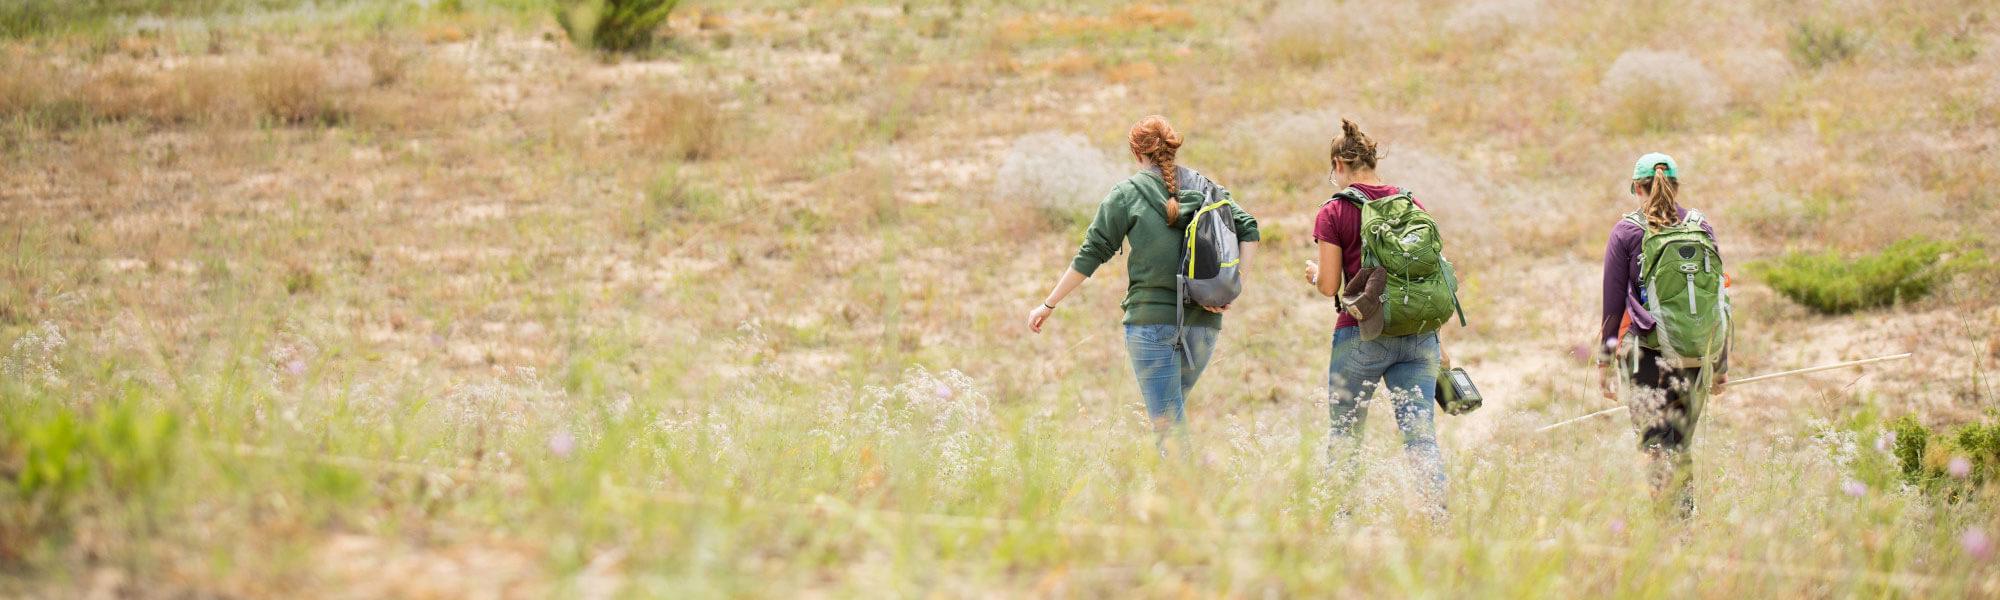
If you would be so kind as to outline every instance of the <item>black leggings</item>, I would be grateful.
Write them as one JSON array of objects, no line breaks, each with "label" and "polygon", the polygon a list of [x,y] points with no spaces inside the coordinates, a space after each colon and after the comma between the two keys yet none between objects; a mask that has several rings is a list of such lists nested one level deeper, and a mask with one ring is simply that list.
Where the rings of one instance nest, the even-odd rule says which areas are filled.
[{"label": "black leggings", "polygon": [[1649,458],[1648,478],[1655,499],[1663,509],[1671,510],[1684,518],[1692,516],[1694,509],[1692,486],[1693,468],[1690,451],[1695,431],[1709,391],[1696,387],[1705,384],[1702,368],[1679,368],[1663,365],[1659,351],[1642,348],[1637,367],[1632,375],[1633,386],[1627,399],[1630,415],[1637,430],[1640,448]]},{"label": "black leggings", "polygon": [[1685,452],[1690,446],[1708,391],[1692,389],[1702,381],[1703,368],[1677,368],[1663,365],[1661,355],[1657,350],[1642,348],[1636,369],[1632,377],[1635,392],[1627,403],[1637,431],[1641,448],[1646,450]]}]

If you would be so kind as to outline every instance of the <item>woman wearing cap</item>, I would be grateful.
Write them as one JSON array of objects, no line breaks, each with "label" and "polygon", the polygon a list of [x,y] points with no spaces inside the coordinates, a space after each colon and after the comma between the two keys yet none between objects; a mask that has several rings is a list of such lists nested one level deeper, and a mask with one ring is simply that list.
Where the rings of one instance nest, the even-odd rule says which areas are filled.
[{"label": "woman wearing cap", "polygon": [[[1676,509],[1682,518],[1693,515],[1691,443],[1706,395],[1690,388],[1702,379],[1702,368],[1683,368],[1666,364],[1660,351],[1632,342],[1655,328],[1657,321],[1644,303],[1646,291],[1640,286],[1641,247],[1648,231],[1682,224],[1692,212],[1679,203],[1677,163],[1668,154],[1652,153],[1642,156],[1634,166],[1628,192],[1639,199],[1639,209],[1620,218],[1612,228],[1604,257],[1600,343],[1606,351],[1598,357],[1601,391],[1606,399],[1617,400],[1617,364],[1632,363],[1629,374],[1633,393],[1628,401],[1642,448],[1650,461],[1649,478],[1655,500]],[[1717,363],[1710,393],[1721,394],[1726,380],[1727,354]],[[1700,227],[1713,239],[1715,230],[1705,218]]]},{"label": "woman wearing cap", "polygon": [[[1354,469],[1353,460],[1341,457],[1339,452],[1354,443],[1356,429],[1365,419],[1375,383],[1382,380],[1391,398],[1395,419],[1403,435],[1405,450],[1415,470],[1430,483],[1424,490],[1432,507],[1442,510],[1447,479],[1435,427],[1435,385],[1444,359],[1436,332],[1402,336],[1378,336],[1383,322],[1379,299],[1384,271],[1374,268],[1369,278],[1359,278],[1362,266],[1361,208],[1334,198],[1322,205],[1315,219],[1313,234],[1317,242],[1319,262],[1308,261],[1305,277],[1323,295],[1347,300],[1336,324],[1328,373],[1330,432],[1329,448],[1337,469]],[[1353,189],[1373,201],[1401,193],[1402,189],[1384,182],[1376,173],[1376,143],[1352,122],[1342,119],[1343,134],[1331,143],[1329,180],[1340,192]],[[1332,265],[1336,270],[1321,276],[1321,264]]]},{"label": "woman wearing cap", "polygon": [[[1228,194],[1224,188],[1193,170],[1175,163],[1183,138],[1163,116],[1153,115],[1141,119],[1128,133],[1128,146],[1139,172],[1116,186],[1102,202],[1073,261],[1046,298],[1028,313],[1026,327],[1038,334],[1057,306],[1123,246],[1130,246],[1127,255],[1128,288],[1123,302],[1125,339],[1133,369],[1155,431],[1157,448],[1166,455],[1168,433],[1185,434],[1185,399],[1210,360],[1227,306],[1209,307],[1180,303],[1176,277],[1183,255],[1183,230],[1200,206],[1184,206],[1176,199],[1182,190],[1196,190],[1211,198]],[[1234,224],[1240,244],[1240,259],[1247,264],[1259,235],[1256,219],[1237,209]]]}]

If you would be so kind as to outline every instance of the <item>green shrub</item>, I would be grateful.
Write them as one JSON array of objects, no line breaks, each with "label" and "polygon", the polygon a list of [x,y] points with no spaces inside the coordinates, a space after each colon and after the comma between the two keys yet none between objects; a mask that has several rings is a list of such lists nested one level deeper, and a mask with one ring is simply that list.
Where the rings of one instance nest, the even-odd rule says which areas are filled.
[{"label": "green shrub", "polygon": [[556,0],[555,13],[558,22],[577,46],[615,52],[621,52],[645,49],[654,41],[654,32],[679,4],[681,0]]},{"label": "green shrub", "polygon": [[[2000,482],[2000,422],[1966,424],[1947,434],[1936,432],[1920,423],[1915,417],[1906,415],[1890,425],[1895,437],[1894,451],[1904,480],[1929,493],[1939,494],[1953,500],[1969,497],[1971,492],[1991,483]],[[1963,471],[1953,472],[1955,461]]]},{"label": "green shrub", "polygon": [[1787,36],[1792,56],[1806,67],[1816,69],[1829,64],[1845,62],[1859,52],[1861,44],[1860,35],[1840,24],[1822,24],[1808,22],[1797,24]]},{"label": "green shrub", "polygon": [[126,494],[148,489],[163,480],[169,468],[170,447],[179,424],[171,414],[138,407],[137,402],[126,400],[103,404],[88,410],[46,406],[8,406],[8,420],[0,430],[0,476],[11,479],[12,490],[24,497],[59,503],[89,485]]},{"label": "green shrub", "polygon": [[1876,254],[1852,259],[1844,259],[1836,253],[1794,253],[1751,265],[1751,271],[1780,293],[1796,302],[1821,313],[1840,314],[1920,299],[1955,275],[1982,263],[1985,255],[1977,249],[1960,249],[1966,244],[1912,237],[1893,244]]},{"label": "green shrub", "polygon": [[1895,435],[1894,453],[1898,460],[1901,471],[1906,479],[1914,483],[1923,475],[1923,459],[1932,435],[1931,431],[1912,415],[1905,415],[1894,422],[1891,428]]}]

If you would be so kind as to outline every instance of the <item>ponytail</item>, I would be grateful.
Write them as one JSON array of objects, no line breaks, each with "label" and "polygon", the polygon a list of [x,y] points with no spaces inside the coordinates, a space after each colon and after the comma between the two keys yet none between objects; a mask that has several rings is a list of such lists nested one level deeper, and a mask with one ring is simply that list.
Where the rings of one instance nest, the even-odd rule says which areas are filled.
[{"label": "ponytail", "polygon": [[1671,226],[1680,221],[1680,206],[1678,202],[1677,180],[1667,175],[1667,166],[1663,164],[1655,164],[1652,176],[1639,184],[1644,189],[1646,196],[1641,210],[1650,226],[1656,228]]},{"label": "ponytail", "polygon": [[1128,141],[1131,150],[1135,155],[1145,157],[1158,167],[1167,189],[1167,199],[1165,203],[1166,217],[1170,225],[1178,220],[1180,213],[1180,204],[1178,200],[1179,185],[1175,160],[1177,152],[1183,141],[1182,137],[1162,115],[1151,115],[1141,119],[1129,132]]}]

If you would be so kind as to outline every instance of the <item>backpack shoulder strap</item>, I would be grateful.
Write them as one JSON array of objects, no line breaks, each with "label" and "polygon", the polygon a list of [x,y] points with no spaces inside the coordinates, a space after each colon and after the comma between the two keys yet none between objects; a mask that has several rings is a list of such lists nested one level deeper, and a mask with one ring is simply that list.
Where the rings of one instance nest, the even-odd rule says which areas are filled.
[{"label": "backpack shoulder strap", "polygon": [[1329,201],[1336,200],[1343,200],[1358,207],[1362,206],[1371,201],[1369,197],[1358,189],[1351,186],[1336,193]]},{"label": "backpack shoulder strap", "polygon": [[1646,219],[1640,211],[1633,211],[1625,214],[1622,218],[1623,221],[1629,222],[1639,227],[1644,231],[1650,232],[1650,228]]},{"label": "backpack shoulder strap", "polygon": [[1682,223],[1687,226],[1699,227],[1705,220],[1705,216],[1700,210],[1690,209]]}]

